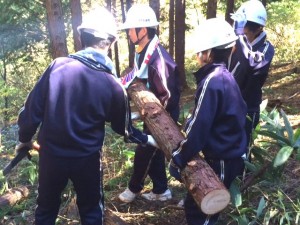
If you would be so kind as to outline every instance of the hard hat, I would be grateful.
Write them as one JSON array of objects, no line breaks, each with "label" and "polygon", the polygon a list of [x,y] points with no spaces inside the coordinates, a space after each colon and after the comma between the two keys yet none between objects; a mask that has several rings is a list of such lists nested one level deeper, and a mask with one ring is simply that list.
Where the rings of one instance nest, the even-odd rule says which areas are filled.
[{"label": "hard hat", "polygon": [[233,27],[227,22],[223,19],[217,18],[210,18],[212,19],[208,19],[199,25],[194,34],[195,42],[195,47],[194,45],[195,53],[197,53],[210,49],[214,48],[219,49],[225,49],[235,46],[235,41],[239,38],[235,35]]},{"label": "hard hat", "polygon": [[156,15],[154,11],[150,6],[141,4],[136,4],[131,7],[128,11],[126,16],[126,20],[122,27],[122,29],[136,28],[149,27],[155,28],[157,27],[159,23],[157,20]]},{"label": "hard hat", "polygon": [[90,12],[87,15],[83,16],[83,20],[81,25],[77,28],[78,31],[81,35],[81,31],[83,31],[91,34],[96,37],[104,39],[108,39],[111,35],[112,36],[117,39],[117,26],[115,20],[115,19],[111,13],[106,9],[101,7]]},{"label": "hard hat", "polygon": [[249,0],[241,5],[239,9],[238,8],[237,13],[245,13],[246,17],[246,20],[249,21],[265,26],[266,25],[267,17],[267,13],[265,8],[263,4],[258,0]]}]

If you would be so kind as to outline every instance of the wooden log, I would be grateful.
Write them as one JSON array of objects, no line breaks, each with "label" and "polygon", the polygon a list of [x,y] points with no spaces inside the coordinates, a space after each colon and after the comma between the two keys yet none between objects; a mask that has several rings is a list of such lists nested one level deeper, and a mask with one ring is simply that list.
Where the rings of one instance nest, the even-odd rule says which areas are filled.
[{"label": "wooden log", "polygon": [[[130,98],[134,103],[140,114],[142,119],[145,123],[159,146],[166,156],[167,160],[171,159],[172,152],[178,145],[181,141],[185,139],[179,128],[167,112],[153,93],[149,91],[141,81],[137,80],[127,89]],[[193,197],[202,212],[209,215],[215,214],[226,208],[230,201],[230,194],[213,170],[198,154],[185,168],[181,173],[182,179],[186,187]]]},{"label": "wooden log", "polygon": [[20,186],[22,187],[14,188],[13,188],[10,190],[5,194],[1,196],[0,197],[0,208],[6,207],[8,206],[12,206],[22,199],[28,197],[29,191],[26,186]]}]

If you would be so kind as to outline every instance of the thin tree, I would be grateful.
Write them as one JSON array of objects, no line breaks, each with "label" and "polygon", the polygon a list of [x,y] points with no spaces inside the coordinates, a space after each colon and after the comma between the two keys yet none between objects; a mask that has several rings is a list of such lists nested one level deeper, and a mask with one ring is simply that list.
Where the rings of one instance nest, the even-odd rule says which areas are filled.
[{"label": "thin tree", "polygon": [[81,44],[78,31],[77,32],[77,27],[81,24],[82,20],[82,10],[80,0],[70,0],[71,15],[72,27],[73,32],[74,48],[75,52],[81,50],[82,47]]},{"label": "thin tree", "polygon": [[169,52],[172,57],[174,57],[174,19],[175,21],[174,12],[174,0],[170,0],[169,13]]},{"label": "thin tree", "polygon": [[[158,21],[160,21],[160,0],[150,0],[149,3],[150,6],[154,11],[156,15]],[[159,35],[159,28],[158,26],[157,34]]]},{"label": "thin tree", "polygon": [[66,56],[68,55],[68,51],[67,46],[65,29],[63,15],[61,0],[45,0],[46,6],[49,33],[50,35],[51,49],[50,51],[53,59],[58,58],[56,57]]},{"label": "thin tree", "polygon": [[177,63],[179,72],[181,88],[183,89],[187,88],[186,76],[184,67],[185,53],[185,30],[186,26],[185,21],[185,0],[176,0],[175,5],[175,62]]},{"label": "thin tree", "polygon": [[[129,38],[128,33],[127,34],[128,47],[129,53],[128,52],[129,62],[129,67],[133,67],[134,61],[134,57],[135,47],[133,43],[132,44]],[[126,0],[125,4],[124,1],[125,0],[120,0],[122,13],[122,21],[125,22],[126,18],[126,13],[132,5],[134,1],[132,0]]]},{"label": "thin tree", "polygon": [[230,14],[233,13],[234,9],[234,0],[227,0],[226,3],[226,8],[225,19],[228,23],[233,24],[233,20],[230,18]]},{"label": "thin tree", "polygon": [[206,13],[207,17],[206,17],[207,19],[211,18],[215,18],[216,16],[217,4],[217,0],[208,0],[207,5],[207,9]]}]

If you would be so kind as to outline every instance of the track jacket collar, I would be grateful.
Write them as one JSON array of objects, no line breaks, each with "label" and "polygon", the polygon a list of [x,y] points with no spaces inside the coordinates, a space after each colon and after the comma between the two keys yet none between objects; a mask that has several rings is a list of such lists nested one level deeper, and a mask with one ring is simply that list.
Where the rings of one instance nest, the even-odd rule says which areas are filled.
[{"label": "track jacket collar", "polygon": [[89,67],[94,69],[97,70],[105,71],[115,76],[116,76],[116,72],[115,67],[113,63],[110,58],[94,48],[89,47],[85,49],[69,55],[69,57],[76,59],[83,63]]}]

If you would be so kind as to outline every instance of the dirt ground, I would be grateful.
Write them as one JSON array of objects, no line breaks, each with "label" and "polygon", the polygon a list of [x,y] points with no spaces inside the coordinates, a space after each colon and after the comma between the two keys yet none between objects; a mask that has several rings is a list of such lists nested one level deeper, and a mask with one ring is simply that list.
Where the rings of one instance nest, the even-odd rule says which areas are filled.
[{"label": "dirt ground", "polygon": [[[168,183],[173,194],[173,199],[165,202],[150,202],[138,196],[134,202],[128,204],[120,202],[117,197],[119,193],[125,189],[125,187],[118,187],[114,190],[110,190],[110,195],[106,197],[106,207],[112,211],[113,215],[117,217],[127,224],[130,225],[186,225],[183,207],[177,207],[177,203],[184,197],[186,190],[181,184],[173,179]],[[271,109],[275,107],[284,109],[293,127],[296,128],[300,126],[300,63],[296,64],[288,64],[275,67],[272,67],[268,78],[263,90],[264,90],[263,98],[268,100],[268,107]],[[32,224],[33,218],[33,212],[29,212],[25,223],[15,223],[8,215],[7,219],[0,219],[0,224],[6,225],[23,224]],[[70,220],[64,224],[78,224],[78,218],[76,209],[69,207],[69,212]],[[181,102],[193,101],[193,91],[188,91],[183,93]],[[142,191],[149,191],[151,188],[148,188]],[[124,223],[120,222],[115,224],[121,225]],[[108,174],[105,179],[109,179]],[[297,171],[296,172],[290,175],[295,175]],[[297,175],[296,179],[300,179]],[[72,221],[71,217],[75,218]],[[105,225],[112,225],[108,223]]]}]

